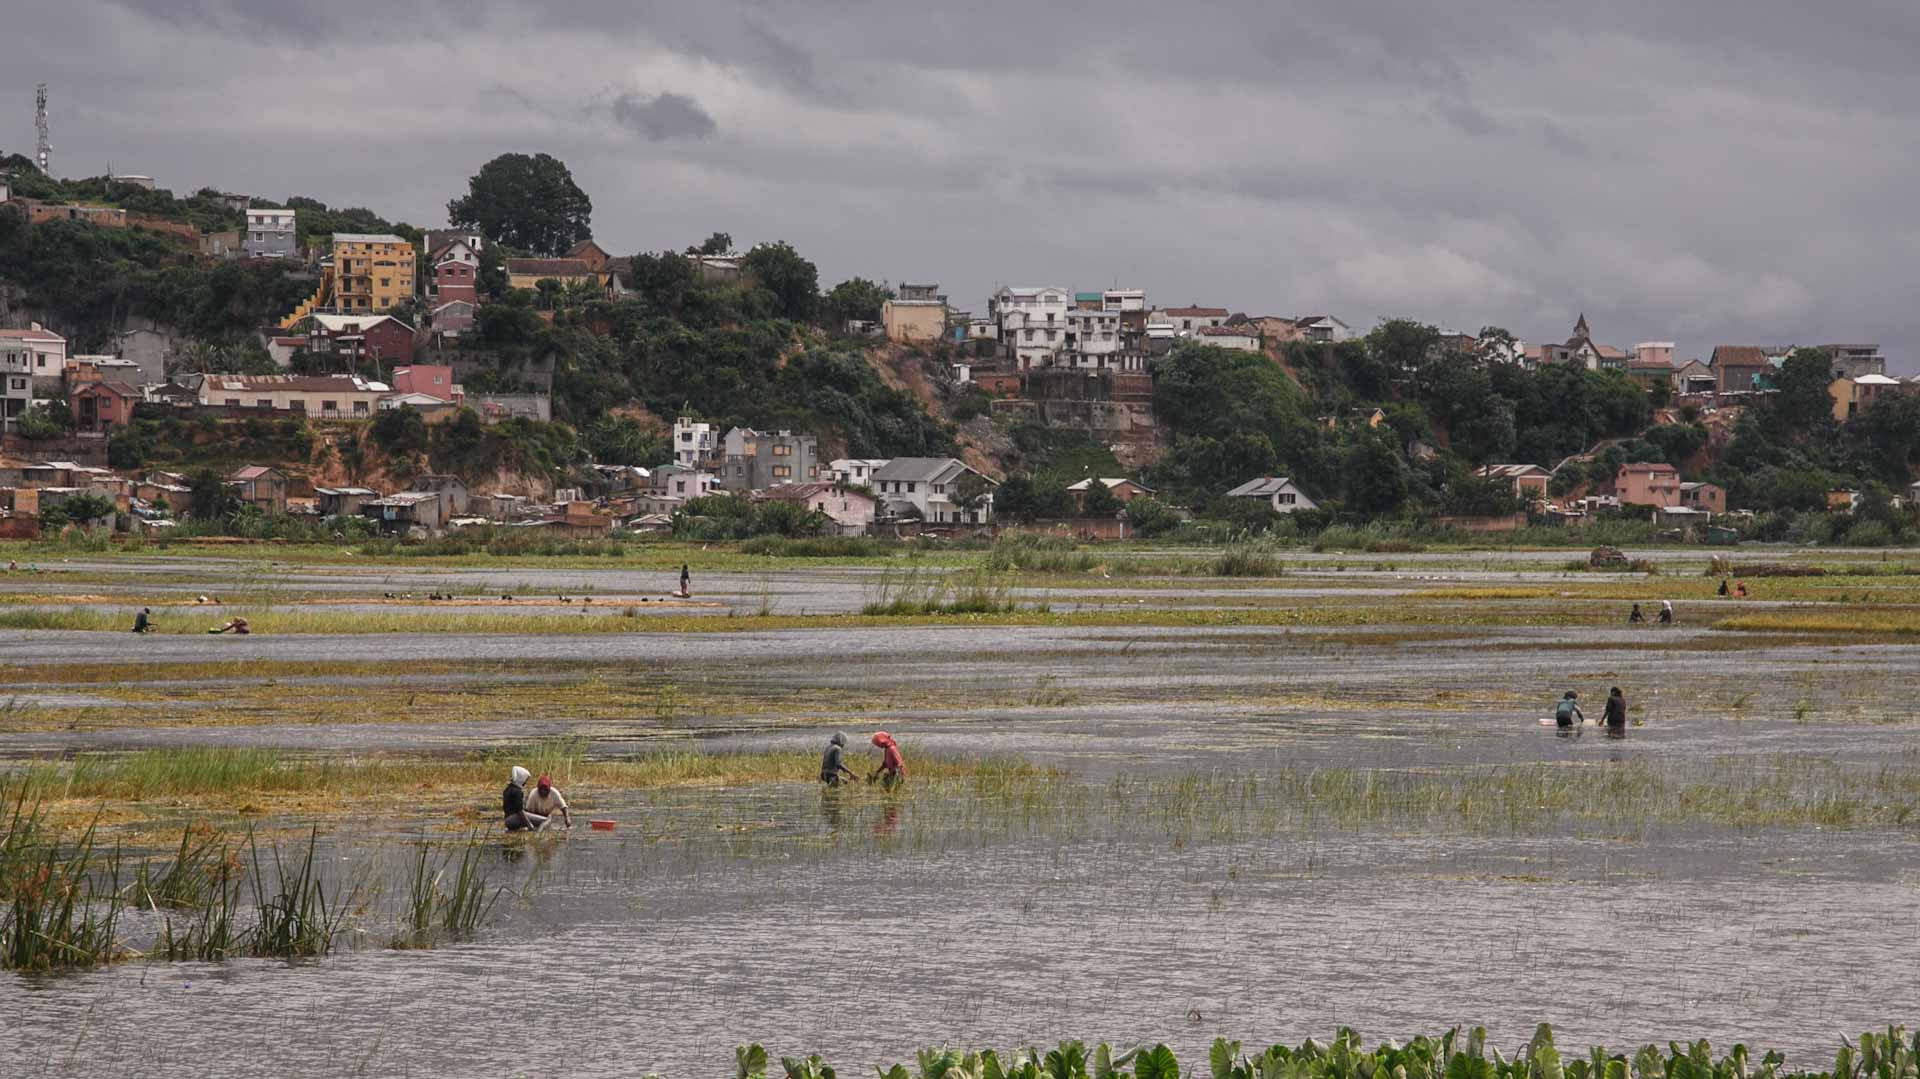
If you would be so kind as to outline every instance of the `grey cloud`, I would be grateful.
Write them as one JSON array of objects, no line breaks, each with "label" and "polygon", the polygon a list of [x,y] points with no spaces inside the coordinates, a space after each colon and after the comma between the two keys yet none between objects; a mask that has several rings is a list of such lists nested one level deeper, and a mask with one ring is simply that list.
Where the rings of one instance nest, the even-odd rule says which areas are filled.
[{"label": "grey cloud", "polygon": [[[820,261],[823,278],[932,276],[975,307],[994,281],[1134,282],[1164,297],[1269,311],[1327,308],[1360,326],[1402,312],[1467,328],[1495,322],[1531,338],[1562,337],[1582,308],[1609,344],[1676,337],[1689,355],[1723,341],[1877,337],[1904,369],[1920,354],[1920,316],[1901,295],[1920,236],[1909,223],[1910,177],[1920,169],[1920,74],[1920,9],[1909,0],[1850,0],[1843,13],[1799,0],[1453,0],[1221,0],[1177,10],[1139,0],[862,1],[856,0],[570,0],[535,10],[499,1],[73,0],[66,5],[22,4],[7,28],[36,47],[26,61],[0,67],[0,102],[29,100],[33,81],[54,81],[56,155],[76,172],[114,162],[170,183],[302,192],[431,224],[477,163],[508,149],[560,154],[600,205],[595,228],[620,250],[684,245],[687,219],[749,239],[785,235]],[[0,116],[0,143],[31,145],[31,125]],[[638,180],[659,194],[645,201],[607,197]]]},{"label": "grey cloud", "polygon": [[669,91],[650,98],[630,93],[616,97],[611,106],[613,117],[623,126],[655,142],[673,139],[703,139],[711,137],[717,130],[716,122],[693,98]]}]

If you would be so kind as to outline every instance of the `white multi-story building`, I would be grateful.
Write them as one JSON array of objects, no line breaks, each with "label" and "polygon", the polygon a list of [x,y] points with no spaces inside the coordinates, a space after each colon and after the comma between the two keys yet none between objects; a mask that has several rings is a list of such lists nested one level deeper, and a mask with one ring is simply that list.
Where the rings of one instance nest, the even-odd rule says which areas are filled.
[{"label": "white multi-story building", "polygon": [[717,438],[713,425],[694,421],[685,416],[676,420],[672,433],[674,462],[685,469],[697,469],[700,465],[716,456]]},{"label": "white multi-story building", "polygon": [[836,459],[829,462],[826,479],[835,484],[859,486],[870,486],[875,472],[887,464],[887,459]]},{"label": "white multi-story building", "polygon": [[[877,471],[874,477],[875,492],[893,516],[915,515],[925,522],[935,524],[985,524],[991,520],[994,482],[955,458],[895,458]],[[978,483],[980,491],[976,499],[964,507],[963,487]],[[962,481],[970,475],[978,477],[969,484]]]},{"label": "white multi-story building", "polygon": [[1067,313],[1068,332],[1066,348],[1058,359],[1058,365],[1087,369],[1105,369],[1111,367],[1123,345],[1119,311],[1079,309]]},{"label": "white multi-story building", "polygon": [[34,322],[26,329],[0,329],[0,348],[23,348],[30,353],[34,389],[44,392],[56,390],[62,385],[68,350],[67,342],[64,337]]},{"label": "white multi-story building", "polygon": [[1102,309],[1111,312],[1147,311],[1146,295],[1144,289],[1122,289],[1116,288],[1104,290],[1102,294]]},{"label": "white multi-story building", "polygon": [[1002,287],[989,298],[989,317],[997,326],[1003,352],[1017,370],[1024,371],[1052,365],[1055,357],[1066,345],[1067,315],[1073,304],[1073,295],[1069,290],[1055,287],[1018,288]]},{"label": "white multi-story building", "polygon": [[32,352],[21,343],[0,339],[0,430],[11,431],[15,429],[21,416],[33,403]]}]

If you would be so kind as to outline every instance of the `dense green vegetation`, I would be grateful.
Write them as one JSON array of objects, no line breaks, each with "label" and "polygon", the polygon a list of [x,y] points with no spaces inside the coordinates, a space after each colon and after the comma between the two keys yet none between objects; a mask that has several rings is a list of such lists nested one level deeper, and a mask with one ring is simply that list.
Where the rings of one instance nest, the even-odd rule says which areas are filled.
[{"label": "dense green vegetation", "polygon": [[[1403,1045],[1393,1040],[1368,1051],[1356,1031],[1343,1027],[1327,1045],[1310,1039],[1297,1047],[1279,1045],[1249,1053],[1239,1041],[1214,1040],[1204,1067],[1183,1067],[1166,1044],[1118,1050],[1105,1043],[1064,1042],[1049,1051],[1033,1048],[969,1051],[942,1048],[922,1050],[914,1063],[876,1069],[881,1079],[1143,1079],[1182,1079],[1186,1076],[1209,1076],[1213,1079],[1375,1079],[1661,1079],[1912,1079],[1920,1070],[1920,1037],[1910,1037],[1902,1026],[1864,1034],[1855,1042],[1842,1041],[1830,1071],[1788,1071],[1783,1055],[1771,1051],[1756,1057],[1741,1043],[1717,1057],[1708,1041],[1645,1046],[1630,1055],[1596,1047],[1583,1056],[1561,1057],[1548,1024],[1540,1024],[1531,1040],[1518,1047],[1511,1058],[1488,1046],[1485,1028],[1455,1029],[1439,1037],[1417,1036]],[[781,1058],[773,1071],[765,1048],[756,1044],[736,1048],[735,1079],[834,1079],[836,1071],[819,1056]]]}]

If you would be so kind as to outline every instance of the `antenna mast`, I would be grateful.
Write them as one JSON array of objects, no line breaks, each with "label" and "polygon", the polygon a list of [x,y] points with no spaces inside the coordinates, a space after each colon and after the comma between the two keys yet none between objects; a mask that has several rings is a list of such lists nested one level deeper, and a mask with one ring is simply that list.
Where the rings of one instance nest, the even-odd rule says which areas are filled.
[{"label": "antenna mast", "polygon": [[50,175],[50,161],[51,149],[47,109],[48,87],[46,83],[39,83],[36,89],[36,126],[37,136],[36,163],[43,174]]}]

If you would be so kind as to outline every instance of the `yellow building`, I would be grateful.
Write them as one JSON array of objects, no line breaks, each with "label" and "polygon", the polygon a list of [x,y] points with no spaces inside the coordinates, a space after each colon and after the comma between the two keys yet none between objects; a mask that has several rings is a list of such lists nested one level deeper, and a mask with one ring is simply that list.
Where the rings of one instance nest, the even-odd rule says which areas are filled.
[{"label": "yellow building", "polygon": [[415,252],[412,244],[395,235],[339,233],[332,236],[332,308],[341,313],[385,313],[401,302],[413,298],[415,285]]}]

